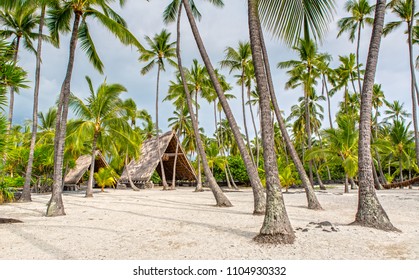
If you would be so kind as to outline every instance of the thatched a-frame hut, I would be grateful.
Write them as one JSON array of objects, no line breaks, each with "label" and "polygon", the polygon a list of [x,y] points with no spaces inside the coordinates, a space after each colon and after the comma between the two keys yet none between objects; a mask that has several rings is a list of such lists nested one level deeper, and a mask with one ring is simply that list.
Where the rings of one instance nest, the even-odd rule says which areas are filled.
[{"label": "thatched a-frame hut", "polygon": [[[79,157],[76,161],[75,167],[69,171],[65,177],[64,182],[64,188],[66,189],[75,190],[82,182],[83,175],[90,169],[92,155],[84,155]],[[102,154],[99,150],[96,150],[95,161],[94,168],[96,173],[100,168],[110,167]]]},{"label": "thatched a-frame hut", "polygon": [[[161,178],[161,171],[159,155],[157,148],[157,136],[148,140],[144,141],[141,147],[140,158],[132,161],[126,166],[119,180],[119,184],[124,184],[129,187],[129,180],[127,170],[129,170],[131,179],[135,186],[143,188],[150,180],[155,170]],[[184,150],[179,142],[175,132],[168,132],[159,136],[160,140],[160,154],[162,158],[166,179],[168,182],[172,181],[173,175],[173,170],[176,151],[176,146],[179,145],[177,154],[176,171],[176,181],[180,181],[192,183],[196,183],[196,174],[185,154]]]}]

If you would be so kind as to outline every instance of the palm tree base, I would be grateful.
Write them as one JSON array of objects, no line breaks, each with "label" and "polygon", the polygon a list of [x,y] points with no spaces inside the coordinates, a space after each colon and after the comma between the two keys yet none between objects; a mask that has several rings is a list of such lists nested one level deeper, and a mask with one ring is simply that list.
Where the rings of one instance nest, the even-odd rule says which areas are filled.
[{"label": "palm tree base", "polygon": [[253,238],[254,241],[260,244],[293,244],[295,240],[295,236],[294,233],[285,234],[281,233],[273,234],[262,234],[262,233]]},{"label": "palm tree base", "polygon": [[32,202],[31,198],[27,198],[23,196],[21,197],[16,201],[19,203],[25,203]]},{"label": "palm tree base", "polygon": [[92,198],[93,196],[93,194],[89,193],[90,194],[86,194],[85,197],[86,198]]},{"label": "palm tree base", "polygon": [[265,211],[264,210],[262,211],[256,211],[256,209],[253,213],[254,216],[261,216],[265,215]]},{"label": "palm tree base", "polygon": [[401,232],[400,230],[393,226],[374,192],[370,192],[364,193],[360,191],[359,201],[358,210],[355,217],[355,221],[349,225],[356,225],[373,228],[386,231],[390,231]]},{"label": "palm tree base", "polygon": [[233,207],[232,203],[227,199],[228,200],[218,201],[217,202],[216,206],[219,207]]},{"label": "palm tree base", "polygon": [[50,201],[48,205],[47,212],[46,211],[46,216],[49,217],[62,216],[67,214],[64,212],[64,208],[62,204],[56,202]]}]

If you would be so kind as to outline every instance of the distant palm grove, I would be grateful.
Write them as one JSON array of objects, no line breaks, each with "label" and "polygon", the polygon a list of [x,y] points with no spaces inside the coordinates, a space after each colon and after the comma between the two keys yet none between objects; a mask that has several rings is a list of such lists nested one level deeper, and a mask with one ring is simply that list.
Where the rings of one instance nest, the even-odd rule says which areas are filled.
[{"label": "distant palm grove", "polygon": [[[163,30],[155,34],[133,34],[123,18],[117,12],[128,0],[0,0],[0,202],[30,202],[32,193],[47,192],[52,194],[46,210],[46,216],[65,215],[63,196],[63,178],[81,155],[90,155],[94,164],[97,149],[104,155],[110,166],[94,173],[93,168],[86,176],[87,186],[86,197],[93,197],[94,182],[101,187],[116,187],[116,180],[130,161],[139,158],[141,143],[164,132],[158,125],[162,115],[158,108],[162,101],[173,104],[173,112],[168,120],[169,126],[178,136],[197,173],[196,192],[210,187],[218,207],[230,207],[234,205],[220,187],[236,189],[238,183],[245,184],[253,189],[255,215],[266,215],[259,235],[253,240],[264,243],[293,243],[295,237],[281,193],[291,187],[302,187],[307,195],[307,208],[322,211],[314,186],[325,191],[328,183],[343,184],[342,193],[356,188],[359,198],[353,224],[387,230],[398,230],[391,223],[375,193],[385,188],[411,186],[419,175],[419,141],[417,113],[419,98],[416,76],[417,59],[412,52],[419,40],[419,28],[414,0],[348,0],[345,4],[345,17],[338,20],[338,37],[345,36],[353,43],[353,53],[343,53],[336,58],[322,51],[319,42],[329,28],[336,12],[334,0],[302,0],[297,2],[281,0],[247,0],[248,20],[249,38],[238,38],[236,45],[226,46],[223,61],[211,61],[196,23],[206,12],[198,9],[202,1],[182,0],[168,0],[166,9],[162,13],[162,22],[177,24],[176,35]],[[82,98],[72,93],[72,72],[79,71],[74,63],[76,56],[86,56],[98,73],[105,74],[103,59],[90,34],[93,20],[96,26],[111,33],[119,43],[138,49],[138,79],[155,79],[155,110],[150,112],[137,106],[133,99],[124,98],[125,85],[86,77],[83,86],[88,97]],[[410,92],[399,92],[411,98],[412,108],[398,101],[389,102],[381,85],[374,82],[381,39],[398,27],[406,31],[398,49],[409,53]],[[53,97],[57,104],[47,111],[37,111],[41,87],[43,47],[46,43],[68,51],[66,65],[55,65],[65,70],[60,93]],[[24,88],[33,90],[33,117],[31,122],[18,123],[13,119],[15,94]],[[284,88],[275,88],[274,71],[283,71],[287,76],[285,88],[298,90],[302,94],[287,117],[277,100]],[[200,55],[189,65],[182,65],[181,21],[187,22],[192,30]],[[267,51],[263,32],[282,41],[284,49],[291,48],[294,52],[293,60],[277,61]],[[36,65],[33,81],[28,80],[28,70],[20,66],[19,56],[24,53],[31,53]],[[206,135],[198,123],[202,117],[212,118],[216,129],[214,135]],[[162,176],[152,176],[165,190],[176,188],[175,180],[166,177],[162,168]],[[167,92],[162,92],[160,75],[164,71],[173,73]],[[340,100],[337,114],[331,115],[331,97]],[[372,31],[369,43],[360,41],[367,25]],[[212,116],[201,116],[200,108],[211,105]],[[240,110],[231,110],[230,99],[240,99]],[[223,0],[211,0],[212,5],[223,7]],[[65,35],[69,36],[68,46],[59,39]],[[360,50],[361,42],[370,45],[368,49]],[[368,55],[364,62],[360,57],[360,51]],[[331,60],[338,61],[338,67],[331,67]],[[384,20],[390,13],[395,21]],[[239,89],[232,93],[233,86]]]}]

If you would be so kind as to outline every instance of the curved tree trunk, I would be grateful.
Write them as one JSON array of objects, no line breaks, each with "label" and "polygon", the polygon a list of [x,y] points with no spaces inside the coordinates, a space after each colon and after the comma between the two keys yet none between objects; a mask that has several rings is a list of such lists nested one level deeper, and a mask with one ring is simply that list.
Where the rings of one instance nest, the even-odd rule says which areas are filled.
[{"label": "curved tree trunk", "polygon": [[296,167],[300,177],[300,179],[305,190],[309,209],[318,210],[323,210],[316,196],[312,185],[309,179],[301,161],[287,131],[285,122],[281,114],[276,97],[271,73],[269,65],[269,60],[266,48],[263,37],[263,33],[259,21],[259,28],[264,61],[265,61],[265,68],[268,80],[270,96],[274,109],[275,113],[279,126],[282,135],[285,140],[286,145],[290,155]]},{"label": "curved tree trunk", "polygon": [[31,193],[30,186],[31,182],[32,172],[34,157],[34,153],[36,141],[38,122],[38,112],[39,94],[40,78],[41,64],[42,42],[43,27],[44,25],[46,7],[47,6],[43,5],[41,11],[39,26],[38,39],[37,51],[36,58],[35,83],[34,90],[34,94],[32,130],[28,162],[25,175],[25,180],[21,197],[18,202],[31,202]]},{"label": "curved tree trunk", "polygon": [[[195,190],[195,192],[201,192],[203,191],[202,180],[201,161],[199,152],[197,152],[197,158],[196,156],[197,166],[197,184]],[[199,118],[198,99],[198,90],[195,90],[196,113],[195,114],[196,119],[198,128],[198,134],[199,132]],[[196,142],[198,141],[198,138],[196,138]],[[198,143],[196,143],[196,147],[197,145],[198,147]]]},{"label": "curved tree trunk", "polygon": [[185,93],[188,107],[189,110],[194,132],[197,142],[197,147],[202,159],[204,170],[206,176],[211,190],[216,200],[216,205],[220,207],[229,207],[233,206],[227,197],[222,191],[218,185],[209,167],[202,142],[200,136],[198,128],[198,124],[196,119],[194,113],[191,96],[187,85],[185,75],[183,69],[180,51],[180,17],[181,13],[182,5],[180,5],[179,9],[177,29],[177,45],[176,50],[179,70]]},{"label": "curved tree trunk", "polygon": [[178,156],[179,144],[180,135],[181,127],[182,127],[180,124],[180,126],[177,133],[176,131],[178,141],[177,141],[174,160],[173,172],[172,181],[171,190],[175,190],[176,186],[176,168]]},{"label": "curved tree trunk", "polygon": [[125,164],[128,180],[130,184],[130,187],[135,191],[139,191],[141,190],[137,187],[135,185],[132,180],[131,175],[129,171],[128,154],[128,150],[127,153],[125,157]]},{"label": "curved tree trunk", "polygon": [[254,214],[263,214],[265,211],[265,198],[261,181],[255,166],[252,161],[242,137],[240,131],[230,107],[225,96],[209,58],[201,38],[192,13],[190,5],[188,0],[182,0],[184,6],[188,17],[188,19],[202,58],[204,62],[218,97],[231,128],[238,146],[248,174],[250,179],[254,197]]},{"label": "curved tree trunk", "polygon": [[89,172],[89,177],[87,186],[86,193],[85,197],[93,197],[93,190],[94,174],[95,166],[96,152],[97,140],[99,135],[98,132],[95,131],[92,144],[92,149],[91,162]]},{"label": "curved tree trunk", "polygon": [[56,216],[65,215],[64,207],[62,199],[63,175],[64,148],[65,142],[68,111],[68,104],[70,93],[71,80],[74,63],[76,46],[77,44],[77,38],[81,14],[77,13],[75,15],[70,43],[69,59],[65,78],[63,82],[59,99],[57,111],[55,136],[54,141],[54,171],[53,180],[52,195],[47,208],[46,216]]},{"label": "curved tree trunk", "polygon": [[[409,54],[409,58],[411,77],[411,87],[412,109],[412,115],[414,130],[415,147],[416,159],[416,164],[419,165],[419,138],[418,117],[417,112],[418,104],[419,100],[417,100],[416,91],[415,92],[416,86],[416,79],[414,62],[412,44],[413,20],[408,23],[408,40]],[[412,1],[412,18],[414,18],[415,12],[415,1]]]},{"label": "curved tree trunk", "polygon": [[265,218],[259,235],[254,238],[256,242],[269,243],[292,244],[296,238],[287,214],[281,190],[276,155],[274,148],[274,139],[273,126],[271,120],[271,104],[268,81],[266,75],[261,43],[258,14],[257,9],[258,0],[248,0],[248,14],[250,41],[258,91],[260,96],[259,101],[261,113],[262,125],[262,140],[266,181],[267,193],[267,201]]},{"label": "curved tree trunk", "polygon": [[168,189],[168,185],[166,179],[164,168],[161,151],[160,148],[159,127],[158,115],[159,115],[158,107],[159,101],[159,89],[160,73],[161,67],[159,63],[158,65],[157,77],[156,94],[156,106],[155,104],[156,110],[156,135],[159,159],[161,170],[161,177],[163,186],[163,190],[167,190]]},{"label": "curved tree trunk", "polygon": [[358,208],[355,219],[354,224],[371,227],[384,230],[397,230],[390,221],[385,211],[381,205],[376,195],[374,184],[372,171],[370,146],[371,130],[372,94],[382,34],[386,5],[386,0],[377,0],[373,29],[370,44],[361,96],[361,106],[359,132],[358,168],[359,170],[359,187]]},{"label": "curved tree trunk", "polygon": [[245,104],[245,98],[244,75],[244,71],[242,68],[241,81],[241,97],[243,122],[248,150],[249,153],[251,157],[253,164],[256,166],[255,160],[252,151],[250,143],[249,133],[248,132],[246,115]]}]

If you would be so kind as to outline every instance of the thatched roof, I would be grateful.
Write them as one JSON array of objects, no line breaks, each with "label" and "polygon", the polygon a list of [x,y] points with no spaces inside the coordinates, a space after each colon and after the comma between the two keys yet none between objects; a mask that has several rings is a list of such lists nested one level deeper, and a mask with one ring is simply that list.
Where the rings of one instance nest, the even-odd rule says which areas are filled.
[{"label": "thatched roof", "polygon": [[[196,181],[196,177],[195,172],[185,154],[185,153],[174,132],[168,132],[159,136],[160,142],[160,153],[162,156],[165,174],[168,181],[172,181],[174,161],[176,150],[176,145],[179,144],[177,161],[176,164],[176,180],[191,181]],[[157,137],[144,141],[141,147],[140,158],[136,161],[132,160],[124,170],[119,182],[123,184],[128,183],[127,169],[129,170],[132,180],[136,183],[144,183],[150,180],[155,170],[156,170],[161,178],[161,171],[159,155],[157,148]]]},{"label": "thatched roof", "polygon": [[[80,156],[76,161],[76,164],[74,168],[69,171],[65,177],[64,181],[64,185],[73,185],[78,184],[87,170],[89,170],[91,163],[91,155],[82,155],[84,156]],[[100,168],[104,168],[109,166],[105,159],[99,150],[96,151],[95,168],[95,172],[97,172]]]}]

